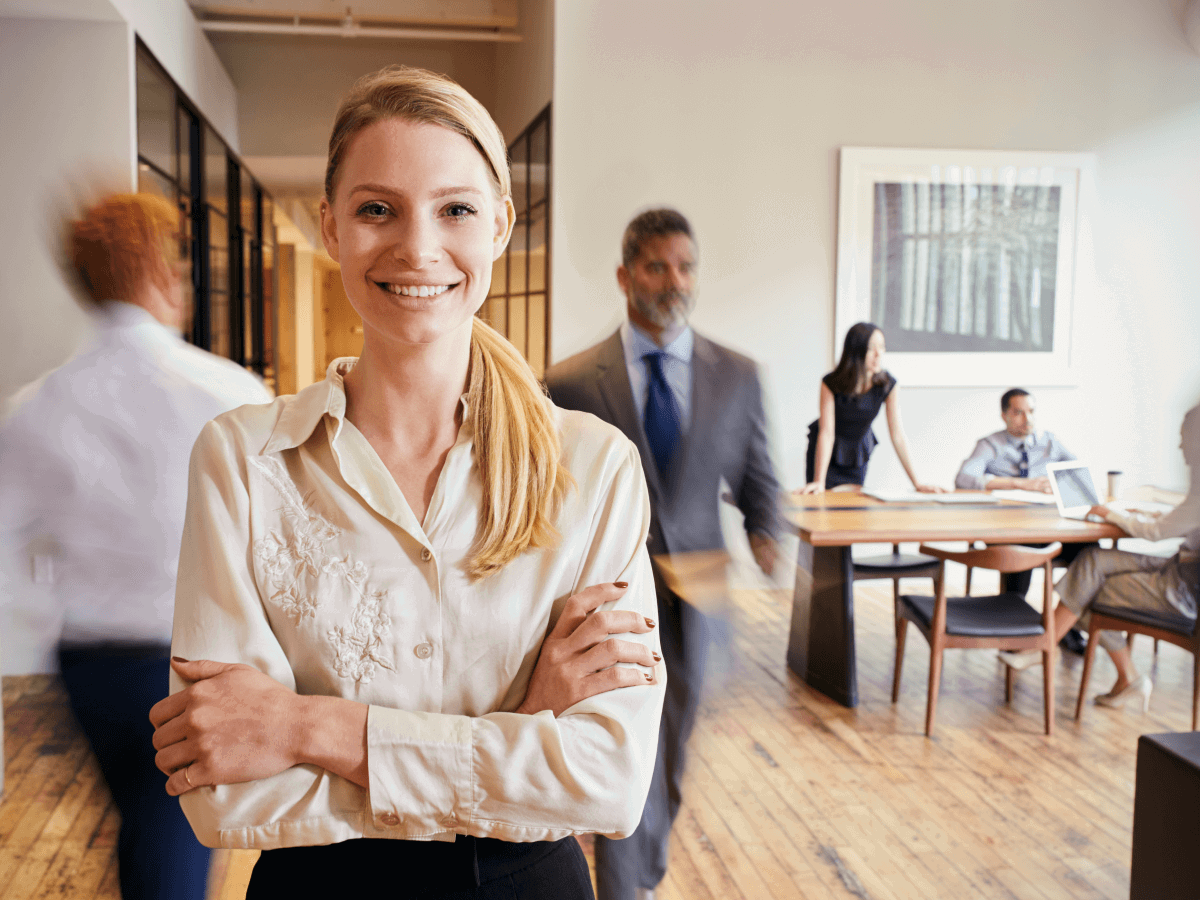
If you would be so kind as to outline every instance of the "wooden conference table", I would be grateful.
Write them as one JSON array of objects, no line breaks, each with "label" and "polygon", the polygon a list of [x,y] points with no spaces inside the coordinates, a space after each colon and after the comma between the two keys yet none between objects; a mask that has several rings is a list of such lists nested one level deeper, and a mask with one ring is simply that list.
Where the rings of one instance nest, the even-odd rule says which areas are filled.
[{"label": "wooden conference table", "polygon": [[816,689],[846,706],[853,707],[858,703],[851,548],[854,543],[977,540],[995,543],[1093,542],[1102,538],[1119,538],[1127,535],[1114,525],[1062,519],[1056,507],[1007,501],[973,504],[939,504],[935,502],[885,502],[855,492],[827,492],[821,495],[792,496],[793,505],[785,508],[785,517],[800,538],[787,660],[789,668]]}]

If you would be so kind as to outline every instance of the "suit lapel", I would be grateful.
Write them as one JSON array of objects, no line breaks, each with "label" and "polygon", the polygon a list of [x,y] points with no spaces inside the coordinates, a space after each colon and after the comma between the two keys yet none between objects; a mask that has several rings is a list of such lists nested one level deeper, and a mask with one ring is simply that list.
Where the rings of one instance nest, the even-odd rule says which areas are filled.
[{"label": "suit lapel", "polygon": [[662,496],[662,489],[658,472],[636,409],[619,332],[603,343],[597,366],[597,385],[608,410],[609,420],[636,444],[641,458],[648,487],[654,496]]}]

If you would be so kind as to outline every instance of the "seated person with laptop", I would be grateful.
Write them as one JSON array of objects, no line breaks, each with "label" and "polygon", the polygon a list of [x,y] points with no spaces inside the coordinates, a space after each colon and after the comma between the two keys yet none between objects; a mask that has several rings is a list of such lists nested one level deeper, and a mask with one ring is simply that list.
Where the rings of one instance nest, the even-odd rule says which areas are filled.
[{"label": "seated person with laptop", "polygon": [[[1026,390],[1015,387],[1003,393],[1000,403],[1005,429],[980,439],[971,455],[963,463],[955,479],[956,488],[962,490],[997,490],[1020,489],[1050,493],[1051,486],[1046,467],[1052,463],[1077,459],[1053,433],[1036,429],[1034,396]],[[1003,590],[1026,595],[1031,583],[1032,571],[1003,575]],[[1065,543],[1056,563],[1069,565],[1084,548],[1097,546],[1093,543]],[[1064,638],[1063,648],[1080,654],[1084,648],[1082,636],[1074,629],[1072,634]]]},{"label": "seated person with laptop", "polygon": [[[1188,493],[1179,505],[1165,514],[1127,511],[1095,503],[1096,493],[1090,478],[1068,464],[1050,466],[1056,497],[1063,515],[1099,517],[1122,528],[1129,536],[1154,541],[1186,535],[1178,554],[1169,558],[1092,547],[1080,552],[1056,587],[1061,601],[1055,609],[1055,633],[1062,636],[1078,621],[1086,628],[1090,608],[1095,601],[1107,607],[1121,607],[1196,619],[1200,552],[1200,485],[1195,472],[1200,463],[1200,405],[1186,413],[1181,430],[1181,447],[1191,475]],[[1136,673],[1124,636],[1105,630],[1098,639],[1115,664],[1119,676],[1110,691],[1095,698],[1097,704],[1116,708],[1130,697],[1141,697],[1145,709],[1153,686],[1148,675]],[[1021,668],[1024,661],[1041,662],[1023,653],[1002,655],[1009,664]]]}]

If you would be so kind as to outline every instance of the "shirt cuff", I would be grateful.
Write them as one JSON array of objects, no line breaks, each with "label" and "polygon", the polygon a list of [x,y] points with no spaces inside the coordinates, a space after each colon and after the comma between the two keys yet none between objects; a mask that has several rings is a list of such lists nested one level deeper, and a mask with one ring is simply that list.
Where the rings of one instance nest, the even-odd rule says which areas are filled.
[{"label": "shirt cuff", "polygon": [[371,823],[364,823],[367,836],[373,831],[392,837],[419,838],[465,830],[473,812],[473,744],[470,717],[407,711],[372,705],[368,711],[367,734],[367,753]]}]

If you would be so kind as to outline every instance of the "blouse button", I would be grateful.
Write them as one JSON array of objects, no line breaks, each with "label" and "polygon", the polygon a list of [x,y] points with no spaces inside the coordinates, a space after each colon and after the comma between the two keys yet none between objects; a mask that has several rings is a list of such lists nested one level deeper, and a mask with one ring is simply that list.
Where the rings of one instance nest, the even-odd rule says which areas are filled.
[{"label": "blouse button", "polygon": [[414,653],[420,660],[428,659],[432,654],[433,649],[431,644],[427,642],[423,642],[414,647]]},{"label": "blouse button", "polygon": [[421,553],[421,557],[422,561],[428,562],[432,557],[431,551],[427,548],[423,548]]},{"label": "blouse button", "polygon": [[379,818],[382,824],[388,827],[394,827],[400,824],[400,820],[399,816],[393,813],[386,813]]},{"label": "blouse button", "polygon": [[442,819],[442,825],[448,828],[452,828],[456,827],[460,824],[457,815],[451,814]]}]

